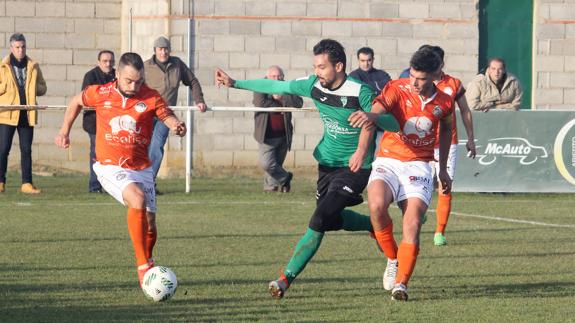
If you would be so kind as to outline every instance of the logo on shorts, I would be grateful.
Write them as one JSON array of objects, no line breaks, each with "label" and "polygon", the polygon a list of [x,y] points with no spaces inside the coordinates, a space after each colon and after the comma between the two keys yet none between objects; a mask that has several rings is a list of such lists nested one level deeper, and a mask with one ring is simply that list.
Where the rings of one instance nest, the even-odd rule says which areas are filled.
[{"label": "logo on shorts", "polygon": [[346,186],[343,187],[343,191],[344,190],[352,194],[355,192],[351,189],[351,188],[346,185]]},{"label": "logo on shorts", "polygon": [[118,181],[121,181],[125,179],[126,178],[126,174],[122,172],[120,174],[119,172],[116,176],[116,180]]},{"label": "logo on shorts", "polygon": [[385,172],[384,168],[380,167],[378,167],[374,170],[378,173],[383,173]]},{"label": "logo on shorts", "polygon": [[411,183],[416,182],[420,182],[425,184],[429,184],[430,182],[430,178],[421,176],[409,176],[409,179]]},{"label": "logo on shorts", "polygon": [[144,112],[145,110],[146,112],[147,106],[144,102],[138,102],[135,106],[135,110],[140,113]]}]

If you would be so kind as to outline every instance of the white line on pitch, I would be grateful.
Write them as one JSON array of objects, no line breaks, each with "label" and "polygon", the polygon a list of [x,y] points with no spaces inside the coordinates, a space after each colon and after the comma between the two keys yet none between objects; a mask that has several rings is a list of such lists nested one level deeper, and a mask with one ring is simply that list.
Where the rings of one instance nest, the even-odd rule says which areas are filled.
[{"label": "white line on pitch", "polygon": [[[563,224],[544,223],[544,222],[531,221],[500,217],[492,216],[488,216],[472,214],[457,212],[452,211],[451,213],[455,215],[466,217],[470,217],[484,219],[507,222],[516,223],[529,224],[533,225],[553,227],[568,228],[575,228],[575,225]],[[429,211],[436,212],[433,210],[429,210]]]},{"label": "white line on pitch", "polygon": [[[186,205],[252,205],[256,204],[263,205],[271,205],[294,204],[305,205],[315,202],[277,201],[200,201],[170,201],[169,204]],[[510,218],[463,213],[462,212],[452,211],[451,213],[455,215],[466,217],[486,219],[505,222],[518,223],[550,227],[569,228],[575,228],[575,225],[546,223],[542,222],[522,220]],[[117,203],[109,202],[97,203],[50,203],[42,204],[42,206],[58,206],[62,207],[67,206],[84,206],[107,205],[120,205]],[[33,203],[27,202],[13,203],[17,206],[27,206],[25,207],[35,206]],[[435,210],[430,209],[428,212],[435,213]],[[162,203],[158,206],[161,208]]]}]

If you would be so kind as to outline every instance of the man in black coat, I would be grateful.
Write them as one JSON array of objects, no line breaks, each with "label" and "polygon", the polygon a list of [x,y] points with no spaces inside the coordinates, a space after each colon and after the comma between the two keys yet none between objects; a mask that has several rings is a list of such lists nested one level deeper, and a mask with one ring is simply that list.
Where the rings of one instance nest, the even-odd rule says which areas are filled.
[{"label": "man in black coat", "polygon": [[[114,81],[116,77],[114,67],[115,61],[113,52],[108,50],[101,50],[98,55],[98,61],[97,66],[85,74],[82,85],[82,91],[89,85],[102,85]],[[102,193],[102,187],[97,178],[97,177],[92,168],[96,157],[95,151],[96,125],[96,111],[84,109],[83,116],[83,129],[89,134],[90,140],[90,168],[89,191],[91,193]]]}]

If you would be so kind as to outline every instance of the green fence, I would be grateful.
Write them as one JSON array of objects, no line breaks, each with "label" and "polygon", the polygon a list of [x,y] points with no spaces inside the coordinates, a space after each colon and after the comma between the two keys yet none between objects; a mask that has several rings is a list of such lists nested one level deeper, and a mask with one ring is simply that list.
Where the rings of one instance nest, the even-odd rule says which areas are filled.
[{"label": "green fence", "polygon": [[454,191],[467,192],[575,192],[575,112],[549,111],[521,111],[517,112],[499,111],[491,111],[487,113],[473,113],[477,155],[475,159],[467,158],[465,149],[466,137],[460,118],[458,118],[459,140],[457,164],[454,187]]}]

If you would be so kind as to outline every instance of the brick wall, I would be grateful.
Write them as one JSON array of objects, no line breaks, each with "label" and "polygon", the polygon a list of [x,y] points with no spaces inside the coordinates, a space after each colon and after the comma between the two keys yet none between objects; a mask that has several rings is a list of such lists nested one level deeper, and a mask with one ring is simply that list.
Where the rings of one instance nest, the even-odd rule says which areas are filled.
[{"label": "brick wall", "polygon": [[539,109],[573,110],[575,105],[575,2],[568,0],[540,0],[536,6],[536,52],[535,63],[536,77],[534,81],[536,85],[534,105]]},{"label": "brick wall", "polygon": [[[84,73],[95,65],[97,51],[106,47],[118,53],[129,49],[129,15],[132,8],[132,49],[147,59],[152,55],[153,40],[160,35],[167,35],[172,43],[173,54],[188,61],[188,17],[193,17],[192,66],[202,85],[208,104],[215,106],[251,106],[252,93],[246,91],[218,89],[214,86],[214,67],[222,67],[237,79],[262,77],[268,65],[277,64],[284,67],[288,80],[313,73],[311,48],[322,38],[335,38],[344,44],[348,55],[348,72],[358,67],[355,52],[359,47],[370,46],[376,51],[375,66],[384,69],[394,78],[407,66],[411,53],[424,43],[440,45],[446,50],[446,71],[468,83],[476,72],[478,55],[477,0],[425,0],[419,1],[373,0],[111,0],[0,1],[0,43],[7,49],[7,38],[15,31],[23,32],[27,37],[30,56],[40,62],[48,83],[48,95],[40,99],[40,103],[63,104],[79,90]],[[537,54],[534,58],[536,81],[535,105],[539,108],[568,109],[575,103],[575,5],[572,0],[537,0],[536,37]],[[198,169],[215,166],[238,167],[257,165],[257,145],[253,137],[253,112],[209,112],[204,114],[195,113],[193,119],[194,168]],[[34,154],[35,163],[83,171],[87,171],[88,148],[87,136],[80,128],[81,122],[77,121],[72,134],[72,148],[64,153],[53,149],[52,140],[62,119],[62,112],[42,113],[35,137]],[[294,114],[295,133],[293,147],[286,160],[288,168],[315,165],[311,152],[321,136],[321,123],[316,113],[299,112]],[[183,175],[185,140],[170,136],[160,176]],[[179,105],[186,105],[187,88],[180,87]],[[18,149],[12,149],[10,165],[18,164]]]},{"label": "brick wall", "polygon": [[[120,49],[120,26],[121,0],[67,1],[30,1],[21,0],[17,1],[0,1],[0,41],[2,57],[9,54],[9,37],[15,32],[23,32],[27,41],[27,54],[39,63],[48,87],[47,95],[38,98],[39,104],[65,105],[73,95],[80,91],[84,74],[96,65],[99,49],[109,49],[119,53]],[[62,168],[87,171],[89,144],[88,137],[81,129],[81,115],[75,125],[72,135],[72,148],[67,152],[56,149],[53,140],[63,119],[63,112],[40,112],[39,123],[35,130],[33,149],[34,166],[47,165]],[[19,167],[19,153],[17,136],[15,136],[15,142],[11,151],[9,165]]]}]

